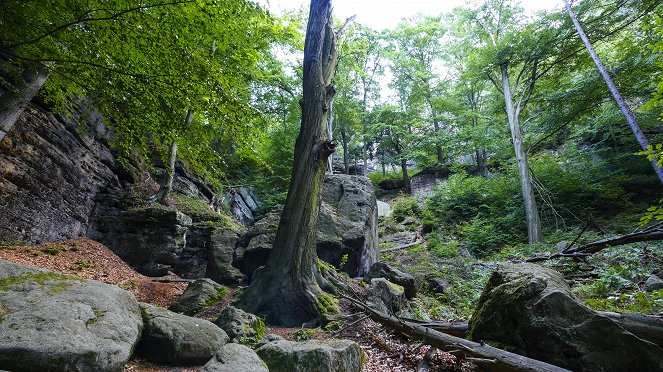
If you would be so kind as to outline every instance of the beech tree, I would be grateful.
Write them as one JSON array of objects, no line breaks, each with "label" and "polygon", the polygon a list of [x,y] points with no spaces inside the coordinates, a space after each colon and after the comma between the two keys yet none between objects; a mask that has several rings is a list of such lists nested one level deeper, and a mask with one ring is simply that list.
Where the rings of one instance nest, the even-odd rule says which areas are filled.
[{"label": "beech tree", "polygon": [[303,97],[300,102],[302,114],[300,131],[296,141],[292,178],[273,247],[266,265],[253,273],[251,285],[239,296],[237,305],[244,310],[265,317],[269,323],[286,326],[299,326],[320,321],[324,316],[336,308],[336,301],[321,288],[329,285],[322,276],[317,265],[316,242],[317,223],[327,158],[335,151],[335,145],[327,139],[326,125],[330,101],[335,92],[331,82],[338,60],[337,42],[348,23],[336,33],[333,29],[331,0],[312,0],[305,40],[303,71]]},{"label": "beech tree", "polygon": [[[650,146],[649,141],[638,124],[633,113],[617,88],[605,67],[601,61],[571,8],[570,0],[563,0],[567,11],[576,29],[587,49],[599,72],[604,80],[620,110],[641,147],[643,151],[647,151]],[[663,169],[658,165],[656,160],[651,160],[653,168],[659,180],[663,183]]]}]

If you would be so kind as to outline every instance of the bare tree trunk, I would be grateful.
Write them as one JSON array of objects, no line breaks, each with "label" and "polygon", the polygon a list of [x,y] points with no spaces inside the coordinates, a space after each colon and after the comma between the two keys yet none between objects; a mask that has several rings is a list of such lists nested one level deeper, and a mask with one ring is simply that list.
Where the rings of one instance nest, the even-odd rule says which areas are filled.
[{"label": "bare tree trunk", "polygon": [[402,178],[404,185],[405,189],[409,191],[411,188],[411,184],[409,174],[408,175],[407,161],[408,160],[403,157],[401,157],[401,162]]},{"label": "bare tree trunk", "polygon": [[343,156],[344,168],[345,174],[349,175],[349,154],[347,134],[345,128],[345,124],[341,124],[341,137],[343,149]]},{"label": "bare tree trunk", "polygon": [[270,324],[289,326],[298,326],[315,323],[322,319],[326,313],[333,310],[333,301],[321,288],[325,284],[317,267],[316,234],[326,160],[334,150],[334,146],[326,138],[325,125],[327,121],[329,102],[335,92],[330,82],[337,63],[337,34],[332,31],[331,0],[312,0],[305,42],[303,76],[302,118],[300,132],[296,142],[292,178],[273,247],[266,265],[254,272],[251,285],[239,296],[237,305],[244,310],[265,317]]},{"label": "bare tree trunk", "polygon": [[527,223],[528,239],[530,244],[540,242],[542,238],[541,235],[540,220],[533,189],[531,176],[522,137],[519,121],[519,114],[514,106],[512,95],[509,82],[508,67],[507,62],[501,65],[502,76],[501,81],[504,95],[506,110],[518,167],[521,186],[525,207]]},{"label": "bare tree trunk", "polygon": [[[327,127],[328,140],[331,142],[333,141],[333,125],[334,117],[333,112],[334,104],[334,100],[333,96],[330,100],[328,116]],[[328,162],[328,169],[330,174],[334,174],[333,167],[333,153],[329,155]]]},{"label": "bare tree trunk", "polygon": [[15,86],[16,91],[9,90],[0,97],[0,140],[1,142],[24,111],[27,105],[39,91],[48,78],[48,71],[43,65],[33,64],[24,69],[19,82]]},{"label": "bare tree trunk", "polygon": [[[563,0],[567,11],[572,21],[596,66],[602,76],[612,95],[615,101],[619,107],[635,137],[643,150],[647,150],[649,142],[637,123],[633,113],[621,95],[594,49],[578,20],[572,10],[568,0]],[[655,172],[662,184],[663,182],[663,169],[657,165],[657,160],[654,158],[651,162]]]},{"label": "bare tree trunk", "polygon": [[[172,186],[175,174],[175,164],[177,157],[177,153],[178,149],[177,144],[175,140],[171,141],[168,169],[167,167],[166,172],[166,177],[163,182],[160,186],[159,190],[155,198],[159,203],[163,205],[167,205],[167,199],[172,190]],[[185,119],[185,128],[190,125],[193,119],[194,111],[192,110],[188,110],[187,115]]]}]

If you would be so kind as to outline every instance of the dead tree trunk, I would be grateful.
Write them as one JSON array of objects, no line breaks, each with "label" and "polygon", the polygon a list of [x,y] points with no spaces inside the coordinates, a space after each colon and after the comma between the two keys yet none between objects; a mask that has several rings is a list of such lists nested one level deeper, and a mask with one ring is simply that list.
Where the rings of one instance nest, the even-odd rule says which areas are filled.
[{"label": "dead tree trunk", "polygon": [[[599,72],[602,76],[612,95],[615,101],[619,107],[635,137],[643,150],[647,150],[649,142],[645,135],[637,123],[634,115],[620,93],[606,69],[601,61],[571,8],[569,0],[564,0],[565,7],[578,33],[586,47]],[[653,168],[661,183],[663,183],[663,169],[657,165],[657,160],[653,158],[652,163]]]},{"label": "dead tree trunk", "polygon": [[39,91],[48,78],[48,71],[43,65],[32,64],[25,69],[15,87],[15,91],[9,90],[0,97],[0,140],[1,142],[24,111],[27,105]]},{"label": "dead tree trunk", "polygon": [[265,266],[254,272],[251,285],[240,295],[237,305],[244,310],[265,317],[270,324],[289,326],[298,326],[315,323],[323,318],[334,307],[330,296],[321,289],[322,277],[317,266],[316,235],[326,160],[334,150],[334,145],[327,140],[325,127],[330,100],[335,92],[331,81],[337,62],[337,34],[332,31],[331,0],[312,0],[305,42],[303,73],[303,97],[301,101],[302,118],[299,136],[296,141],[294,162],[291,181],[271,254]]},{"label": "dead tree trunk", "polygon": [[[177,157],[177,153],[178,149],[176,140],[174,138],[171,144],[170,149],[168,169],[167,167],[166,172],[166,177],[163,182],[160,186],[159,190],[155,198],[157,202],[163,205],[167,205],[167,199],[172,190],[172,186],[175,174],[175,164]],[[193,120],[194,110],[188,110],[187,115],[185,119],[184,126],[185,128],[189,126]]]}]

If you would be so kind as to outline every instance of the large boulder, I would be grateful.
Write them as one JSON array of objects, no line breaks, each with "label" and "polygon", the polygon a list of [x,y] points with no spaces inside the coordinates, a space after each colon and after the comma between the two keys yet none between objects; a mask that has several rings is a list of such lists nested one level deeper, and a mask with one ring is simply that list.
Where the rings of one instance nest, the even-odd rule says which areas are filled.
[{"label": "large boulder", "polygon": [[20,265],[0,259],[0,369],[15,371],[122,371],[139,339],[143,323],[138,303],[132,294],[117,287],[103,283],[75,278],[54,272]]},{"label": "large boulder", "polygon": [[209,235],[209,247],[207,255],[207,266],[205,276],[221,284],[236,284],[242,282],[245,278],[238,268],[232,266],[236,244],[240,236],[233,230],[226,228],[213,228]]},{"label": "large boulder", "polygon": [[137,353],[148,361],[176,365],[202,365],[211,359],[217,351],[229,341],[227,334],[221,329],[209,321],[175,313],[160,307],[147,304],[140,304],[145,324],[142,336],[137,348]]},{"label": "large boulder", "polygon": [[472,340],[492,341],[530,357],[573,370],[584,371],[627,371],[663,370],[663,349],[653,343],[641,339],[626,331],[608,318],[586,307],[575,299],[561,274],[536,264],[502,264],[492,275],[480,299],[469,326],[469,333]]},{"label": "large boulder", "polygon": [[246,346],[234,343],[229,343],[222,347],[214,356],[211,360],[206,363],[200,371],[205,372],[268,372],[266,365],[253,350]]},{"label": "large boulder", "polygon": [[184,292],[168,309],[174,312],[181,313],[187,315],[194,315],[209,306],[221,300],[228,293],[228,289],[208,278],[205,278],[192,281]]},{"label": "large boulder", "polygon": [[417,288],[415,278],[410,274],[403,272],[384,262],[376,262],[371,266],[369,271],[365,274],[364,281],[369,282],[375,278],[384,278],[395,284],[402,286],[405,292],[405,296],[410,299],[415,297],[417,293]]},{"label": "large boulder", "polygon": [[261,335],[258,333],[266,331],[264,329],[260,329],[263,325],[261,319],[254,315],[232,306],[228,306],[222,310],[215,322],[215,324],[225,331],[233,342],[238,342],[245,338],[256,338],[264,336],[264,334]]},{"label": "large boulder", "polygon": [[135,208],[127,210],[113,209],[98,215],[94,228],[90,233],[90,237],[101,242],[112,250],[124,260],[133,266],[140,272],[149,276],[160,276],[165,275],[170,271],[174,271],[185,245],[188,229],[192,224],[192,218],[178,211],[157,206],[151,206],[143,208]]},{"label": "large boulder", "polygon": [[[325,176],[318,226],[316,250],[319,258],[332,264],[352,276],[361,276],[367,273],[371,265],[379,260],[377,226],[377,204],[374,190],[368,178],[364,177],[336,174]],[[275,211],[258,221],[238,243],[235,264],[245,274],[249,276],[259,267],[264,265],[270,253],[280,218],[280,211]]]},{"label": "large boulder", "polygon": [[360,372],[364,363],[365,356],[361,348],[357,343],[347,340],[338,340],[295,342],[286,340],[271,342],[255,350],[261,359],[267,364],[270,371],[275,372]]},{"label": "large boulder", "polygon": [[385,314],[396,314],[402,309],[406,301],[403,287],[399,285],[392,283],[386,279],[382,278],[375,278],[370,280],[370,285],[367,292],[368,296],[367,300],[368,306]]}]

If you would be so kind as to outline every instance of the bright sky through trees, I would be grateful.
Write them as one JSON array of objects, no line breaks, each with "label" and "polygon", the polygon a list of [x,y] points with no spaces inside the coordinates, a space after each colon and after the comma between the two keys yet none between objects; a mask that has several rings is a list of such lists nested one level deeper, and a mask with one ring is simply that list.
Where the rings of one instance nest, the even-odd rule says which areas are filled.
[{"label": "bright sky through trees", "polygon": [[[429,15],[437,15],[449,11],[455,7],[464,5],[472,2],[464,0],[410,0],[406,1],[396,0],[333,0],[334,14],[338,19],[344,19],[355,14],[357,15],[356,22],[360,23],[375,29],[380,30],[387,28],[392,28],[403,18],[410,17],[418,13]],[[258,0],[259,4],[266,5],[274,13],[279,15],[285,10],[293,10],[302,7],[308,10],[309,0]],[[525,0],[520,3],[528,12],[533,12],[552,9],[560,6],[561,1],[555,0]]]}]

